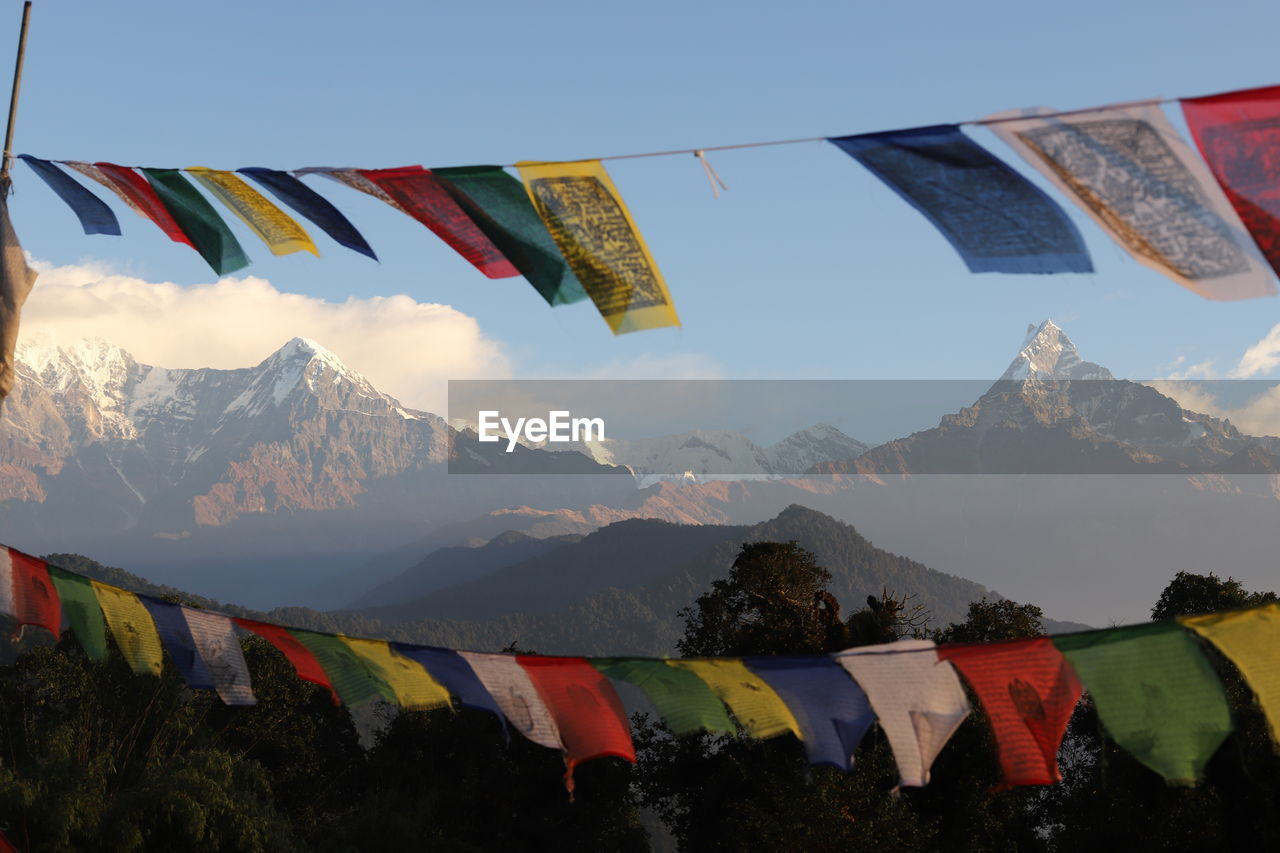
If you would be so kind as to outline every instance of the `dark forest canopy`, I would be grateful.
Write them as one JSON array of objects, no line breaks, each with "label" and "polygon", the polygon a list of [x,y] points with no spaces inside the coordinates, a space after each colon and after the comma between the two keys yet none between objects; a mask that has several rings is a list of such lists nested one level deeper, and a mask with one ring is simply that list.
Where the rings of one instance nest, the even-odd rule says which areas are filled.
[{"label": "dark forest canopy", "polygon": [[[938,757],[929,787],[897,791],[894,759],[877,728],[865,737],[851,773],[807,765],[801,744],[789,735],[765,741],[707,735],[676,738],[651,718],[634,719],[639,763],[603,758],[578,768],[575,803],[565,795],[561,756],[513,735],[508,743],[493,716],[467,710],[393,713],[386,707],[336,708],[321,689],[298,679],[282,656],[258,638],[243,641],[260,704],[252,708],[228,708],[209,692],[188,690],[169,665],[160,678],[134,675],[114,650],[107,661],[91,663],[68,634],[55,645],[40,644],[30,628],[12,663],[0,668],[0,828],[20,850],[368,850],[393,848],[462,851],[502,849],[641,850],[678,844],[685,850],[1011,850],[1280,848],[1280,764],[1251,695],[1229,663],[1215,654],[1212,660],[1226,682],[1237,725],[1197,788],[1172,788],[1101,736],[1095,712],[1087,699],[1078,707],[1061,754],[1065,781],[1057,786],[1000,791],[995,749],[980,710],[973,712]],[[925,632],[909,589],[883,590],[861,602],[841,601],[829,591],[829,570],[796,542],[748,542],[685,612],[681,651],[691,654],[821,653]],[[1275,600],[1274,594],[1248,591],[1231,578],[1180,572],[1158,596],[1152,615],[1162,618]],[[990,640],[1040,634],[1043,615],[1032,605],[985,599],[971,603],[965,617],[929,634],[940,640]]]}]

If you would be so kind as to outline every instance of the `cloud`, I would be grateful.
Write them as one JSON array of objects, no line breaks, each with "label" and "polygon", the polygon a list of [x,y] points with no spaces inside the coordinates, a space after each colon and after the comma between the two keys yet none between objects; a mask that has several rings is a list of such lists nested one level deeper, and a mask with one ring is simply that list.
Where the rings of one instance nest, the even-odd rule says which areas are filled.
[{"label": "cloud", "polygon": [[1280,436],[1280,385],[1267,388],[1247,399],[1240,406],[1228,407],[1220,404],[1218,394],[1214,393],[1216,383],[1227,383],[1226,379],[1207,382],[1195,382],[1161,380],[1146,383],[1174,400],[1185,409],[1229,420],[1244,433],[1257,436]]},{"label": "cloud", "polygon": [[261,277],[223,278],[215,283],[188,286],[149,282],[88,264],[62,267],[33,261],[41,276],[22,312],[22,339],[63,343],[86,337],[100,337],[129,351],[139,362],[173,368],[196,367],[235,368],[257,364],[294,336],[309,337],[336,353],[349,367],[365,375],[375,386],[412,407],[441,412],[445,409],[446,379],[506,377],[511,374],[510,364],[499,342],[485,336],[475,319],[447,305],[417,302],[408,296],[354,298],[337,303],[306,295],[282,293]]},{"label": "cloud", "polygon": [[1280,324],[1277,324],[1259,341],[1247,349],[1241,358],[1239,363],[1230,375],[1236,378],[1246,378],[1269,372],[1280,364]]}]

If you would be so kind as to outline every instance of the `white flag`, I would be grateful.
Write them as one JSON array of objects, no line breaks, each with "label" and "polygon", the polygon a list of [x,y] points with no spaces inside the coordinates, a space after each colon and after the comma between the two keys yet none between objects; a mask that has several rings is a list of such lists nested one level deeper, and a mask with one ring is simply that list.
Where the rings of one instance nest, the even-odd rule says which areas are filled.
[{"label": "white flag", "polygon": [[943,747],[968,714],[970,707],[962,685],[951,664],[939,659],[933,642],[925,640],[903,640],[895,643],[855,648],[836,654],[835,658],[850,674],[866,694],[892,749],[899,769],[901,785],[919,787],[928,784],[930,767]]},{"label": "white flag", "polygon": [[1174,130],[1156,103],[1116,105],[1053,117],[1048,107],[1011,111],[987,117],[988,128],[1076,203],[1139,262],[1158,271],[1206,299],[1229,300],[1275,295],[1270,268],[1207,167]]},{"label": "white flag", "polygon": [[558,728],[528,675],[513,656],[509,655],[458,651],[459,655],[465,659],[512,725],[533,742],[554,749],[564,749]]},{"label": "white flag", "polygon": [[214,683],[215,690],[227,705],[256,705],[256,698],[252,692],[249,672],[232,621],[222,614],[183,607],[182,611],[199,654],[205,663]]}]

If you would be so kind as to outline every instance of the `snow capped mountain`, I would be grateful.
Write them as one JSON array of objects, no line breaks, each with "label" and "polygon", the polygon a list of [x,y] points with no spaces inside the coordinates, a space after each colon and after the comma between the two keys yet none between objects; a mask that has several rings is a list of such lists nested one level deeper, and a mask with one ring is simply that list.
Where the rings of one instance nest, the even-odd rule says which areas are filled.
[{"label": "snow capped mountain", "polygon": [[1109,380],[1114,378],[1110,371],[1099,365],[1082,360],[1075,345],[1052,320],[1046,320],[1038,326],[1029,323],[1026,337],[1020,350],[1001,378],[1003,380]]},{"label": "snow capped mountain", "polygon": [[725,430],[696,430],[673,435],[639,439],[605,439],[588,442],[529,445],[549,450],[576,450],[602,464],[624,466],[636,475],[641,487],[669,478],[697,479],[736,476],[781,476],[801,474],[817,463],[857,456],[869,446],[848,436],[829,424],[819,424],[795,433],[768,447],[761,447],[741,434]]}]

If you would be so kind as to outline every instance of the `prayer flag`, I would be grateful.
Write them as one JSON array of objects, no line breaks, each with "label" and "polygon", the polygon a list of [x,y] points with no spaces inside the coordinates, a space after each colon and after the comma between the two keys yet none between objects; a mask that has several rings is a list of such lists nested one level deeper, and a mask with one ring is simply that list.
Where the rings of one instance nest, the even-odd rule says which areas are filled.
[{"label": "prayer flag", "polygon": [[743,659],[747,666],[769,684],[785,702],[797,721],[810,763],[830,765],[844,771],[852,769],[854,753],[868,728],[875,722],[875,715],[865,694],[844,669],[828,657],[752,657]]},{"label": "prayer flag", "polygon": [[976,644],[945,644],[938,647],[938,657],[955,666],[977,695],[985,712],[997,745],[1005,786],[1052,784],[1061,780],[1056,755],[1081,692],[1081,687],[1073,669],[1047,636],[1001,642]]},{"label": "prayer flag", "polygon": [[0,276],[0,403],[11,392],[15,379],[14,361],[20,321],[20,311],[36,280],[37,273],[29,268],[10,219],[7,200],[10,184],[7,179],[0,182]]},{"label": "prayer flag", "polygon": [[1053,641],[1071,663],[1084,686],[1095,700],[1101,722],[1112,739],[1145,765],[1175,784],[1193,785],[1211,756],[1233,728],[1222,684],[1192,635],[1175,623],[1154,623],[1054,637]]},{"label": "prayer flag", "polygon": [[135,673],[159,676],[162,666],[162,652],[160,639],[148,612],[134,593],[96,581],[89,581],[107,624],[123,657]]},{"label": "prayer flag", "polygon": [[0,546],[0,614],[10,616],[19,627],[30,625],[41,627],[50,632],[55,638],[60,635],[62,614],[59,598],[45,563],[20,551]]},{"label": "prayer flag", "polygon": [[902,640],[894,643],[852,648],[834,656],[865,692],[893,751],[899,770],[901,785],[920,787],[928,784],[932,762],[971,710],[962,686],[951,664],[939,659],[934,642],[926,640]]},{"label": "prayer flag", "polygon": [[182,243],[195,248],[194,244],[148,182],[133,169],[105,162],[91,164],[68,161],[64,163],[99,181],[112,190],[134,210],[155,223],[172,241]]},{"label": "prayer flag", "polygon": [[459,655],[464,658],[512,725],[531,741],[551,749],[564,750],[564,745],[554,719],[526,671],[512,655],[458,651]]},{"label": "prayer flag", "polygon": [[398,700],[390,685],[376,675],[340,636],[289,628],[290,633],[316,657],[343,703],[349,707],[353,707],[380,696],[393,703]]},{"label": "prayer flag", "polygon": [[1082,208],[1134,258],[1207,299],[1232,300],[1275,294],[1271,273],[1252,240],[1206,166],[1179,137],[1156,104],[1105,107],[1073,114],[1037,117],[1048,110],[1042,108],[990,116],[989,128]]},{"label": "prayer flag", "polygon": [[279,200],[310,221],[341,245],[376,260],[376,255],[360,233],[344,215],[326,199],[287,172],[258,167],[246,167],[236,170],[250,177],[269,191]]},{"label": "prayer flag", "polygon": [[416,710],[443,707],[450,704],[449,693],[415,660],[394,654],[387,641],[354,638],[342,636],[341,640],[356,654],[378,679],[390,686],[395,700],[403,709]]},{"label": "prayer flag", "polygon": [[328,690],[334,705],[340,704],[340,698],[325,670],[316,656],[284,627],[242,618],[237,618],[232,620],[239,626],[260,636],[282,653],[293,667],[300,679],[316,684]]},{"label": "prayer flag", "polygon": [[1280,745],[1280,604],[1272,603],[1258,608],[1231,612],[1182,617],[1179,621],[1210,641],[1235,665],[1257,697],[1258,703],[1265,714],[1273,741]]},{"label": "prayer flag", "polygon": [[1235,210],[1274,270],[1280,274],[1280,158],[1275,155],[1280,149],[1280,87],[1268,87],[1184,100],[1180,102],[1190,131],[1201,153]]},{"label": "prayer flag", "polygon": [[617,334],[680,324],[672,300],[658,268],[610,178],[598,160],[562,163],[521,163],[517,165],[534,206],[567,263],[613,332]]},{"label": "prayer flag", "polygon": [[105,659],[107,654],[105,619],[97,597],[88,578],[73,574],[54,566],[47,566],[48,575],[57,591],[57,596],[73,634],[91,660],[100,661]]},{"label": "prayer flag", "polygon": [[392,647],[398,654],[416,661],[423,666],[430,675],[465,707],[490,712],[499,718],[505,730],[506,722],[501,710],[479,679],[470,665],[457,651],[440,648],[426,647],[393,642]]},{"label": "prayer flag", "polygon": [[675,659],[665,661],[669,666],[688,671],[700,678],[729,709],[745,732],[758,739],[764,739],[791,732],[798,738],[804,737],[795,717],[780,697],[765,681],[748,669],[740,659],[718,659]]},{"label": "prayer flag", "polygon": [[502,253],[550,305],[571,303],[587,298],[587,294],[573,274],[521,183],[498,165],[434,169],[432,173],[442,186]]},{"label": "prayer flag", "polygon": [[390,197],[397,207],[427,227],[489,278],[515,277],[519,272],[429,171],[418,165],[397,168],[359,170],[360,174]]},{"label": "prayer flag", "polygon": [[109,207],[50,161],[24,154],[19,156],[72,210],[78,218],[86,235],[98,234],[121,235],[119,222]]},{"label": "prayer flag", "polygon": [[268,247],[273,254],[279,256],[306,250],[317,257],[319,252],[304,229],[290,217],[249,186],[232,172],[198,167],[189,167],[185,170],[191,174],[251,229]]},{"label": "prayer flag", "polygon": [[212,678],[214,688],[225,704],[239,706],[255,705],[257,700],[252,691],[250,674],[232,620],[223,614],[205,610],[183,607],[182,612],[199,655]]},{"label": "prayer flag", "polygon": [[203,258],[218,275],[224,275],[245,267],[249,262],[236,238],[206,199],[175,169],[143,168],[143,172],[155,193]]},{"label": "prayer flag", "polygon": [[1085,273],[1094,271],[1088,253],[1075,225],[1049,196],[963,133],[957,125],[941,125],[833,138],[828,140],[857,160],[930,221],[942,233],[961,256],[971,273]]},{"label": "prayer flag", "polygon": [[732,735],[736,730],[722,703],[703,680],[690,671],[669,666],[661,660],[625,658],[595,658],[590,662],[607,677],[635,685],[652,701],[669,729],[676,735],[685,735],[702,730]]},{"label": "prayer flag", "polygon": [[194,689],[215,690],[215,684],[206,662],[197,649],[182,606],[148,596],[139,595],[139,599],[150,614],[163,647],[189,687]]},{"label": "prayer flag", "polygon": [[571,786],[571,773],[577,764],[596,757],[615,756],[634,763],[636,758],[628,720],[621,701],[609,680],[582,657],[518,656],[516,661],[523,667],[554,720],[564,747]]}]

